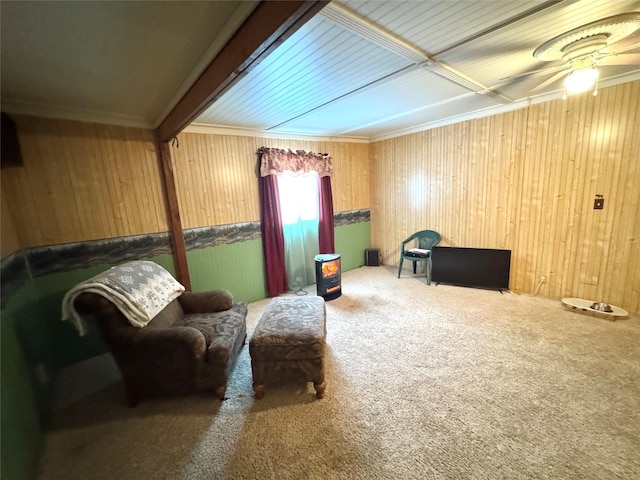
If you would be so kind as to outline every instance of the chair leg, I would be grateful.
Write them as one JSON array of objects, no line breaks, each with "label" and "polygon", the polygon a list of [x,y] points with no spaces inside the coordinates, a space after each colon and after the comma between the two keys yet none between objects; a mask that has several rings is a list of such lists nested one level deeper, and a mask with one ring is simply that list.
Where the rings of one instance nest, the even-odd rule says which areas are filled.
[{"label": "chair leg", "polygon": [[215,388],[215,394],[220,400],[224,401],[225,399],[225,394],[227,389],[227,385],[222,385],[224,386],[219,386]]},{"label": "chair leg", "polygon": [[125,386],[125,393],[128,407],[133,408],[137,406],[139,402],[139,398],[137,394],[130,388],[126,388]]},{"label": "chair leg", "polygon": [[402,257],[400,258],[398,274],[398,278],[400,278],[401,273],[402,269],[403,259]]},{"label": "chair leg", "polygon": [[431,285],[431,265],[432,267],[431,261],[429,258],[426,263],[426,273],[427,285]]},{"label": "chair leg", "polygon": [[413,273],[415,276],[416,272],[416,266],[417,262],[415,261],[412,262],[413,266]]}]

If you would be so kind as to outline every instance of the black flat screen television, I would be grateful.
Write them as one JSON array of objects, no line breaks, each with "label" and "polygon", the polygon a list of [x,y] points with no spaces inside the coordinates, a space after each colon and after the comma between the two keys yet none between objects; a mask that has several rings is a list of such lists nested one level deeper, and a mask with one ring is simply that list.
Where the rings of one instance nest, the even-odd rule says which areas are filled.
[{"label": "black flat screen television", "polygon": [[509,290],[511,250],[450,247],[433,247],[432,252],[432,269],[431,282],[469,287],[500,290]]}]

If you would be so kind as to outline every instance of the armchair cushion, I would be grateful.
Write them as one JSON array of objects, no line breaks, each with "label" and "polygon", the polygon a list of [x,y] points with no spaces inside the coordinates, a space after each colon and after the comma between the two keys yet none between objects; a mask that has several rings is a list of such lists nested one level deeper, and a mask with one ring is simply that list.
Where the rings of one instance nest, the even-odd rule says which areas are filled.
[{"label": "armchair cushion", "polygon": [[184,311],[179,301],[172,301],[162,310],[147,324],[147,328],[154,329],[161,329],[170,327],[174,325],[176,321],[184,316]]},{"label": "armchair cushion", "polygon": [[202,336],[206,345],[207,361],[212,362],[220,361],[225,362],[230,360],[229,356],[233,350],[238,334],[238,330],[244,328],[244,324],[247,311],[246,306],[238,304],[233,308],[229,309],[214,315],[210,313],[197,313],[184,315],[173,327],[189,328],[197,330]]}]

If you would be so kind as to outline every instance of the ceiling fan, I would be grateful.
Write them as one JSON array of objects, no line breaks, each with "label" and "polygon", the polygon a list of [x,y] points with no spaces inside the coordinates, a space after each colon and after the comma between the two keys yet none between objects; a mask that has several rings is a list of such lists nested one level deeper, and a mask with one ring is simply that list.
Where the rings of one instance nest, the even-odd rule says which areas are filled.
[{"label": "ceiling fan", "polygon": [[562,61],[562,63],[539,70],[507,78],[512,79],[544,75],[555,72],[553,75],[535,87],[530,93],[538,91],[565,77],[564,90],[564,97],[568,94],[573,94],[593,90],[593,94],[597,95],[597,81],[599,74],[599,68],[615,65],[640,65],[640,53],[623,53],[640,46],[640,37],[625,45],[621,40],[626,39],[640,29],[640,12],[632,12],[608,17],[582,26],[561,34],[547,41],[535,49],[532,56],[543,61]]}]

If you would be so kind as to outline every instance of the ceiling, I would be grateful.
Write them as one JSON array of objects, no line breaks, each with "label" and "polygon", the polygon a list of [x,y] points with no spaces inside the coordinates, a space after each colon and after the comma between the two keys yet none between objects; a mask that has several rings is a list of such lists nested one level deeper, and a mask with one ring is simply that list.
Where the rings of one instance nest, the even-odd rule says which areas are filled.
[{"label": "ceiling", "polygon": [[160,123],[259,2],[241,1],[204,2],[200,1],[12,1],[1,0],[0,4],[1,88],[2,111],[153,128]]},{"label": "ceiling", "polygon": [[[539,89],[565,65],[562,60],[544,61],[532,56],[536,48],[558,35],[591,22],[622,13],[640,12],[640,1],[600,0],[528,1],[481,0],[477,1],[343,1],[330,3],[202,112],[188,129],[279,136],[317,136],[372,141],[522,107],[563,96],[563,77]],[[242,1],[194,2],[17,2],[1,1],[1,85],[2,111],[153,128],[158,126],[259,2]],[[640,79],[640,56],[630,65],[608,65],[600,67],[599,88]],[[601,50],[607,53],[640,53],[640,31]]]}]

